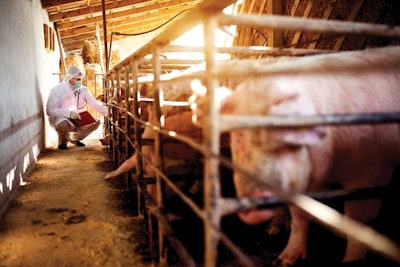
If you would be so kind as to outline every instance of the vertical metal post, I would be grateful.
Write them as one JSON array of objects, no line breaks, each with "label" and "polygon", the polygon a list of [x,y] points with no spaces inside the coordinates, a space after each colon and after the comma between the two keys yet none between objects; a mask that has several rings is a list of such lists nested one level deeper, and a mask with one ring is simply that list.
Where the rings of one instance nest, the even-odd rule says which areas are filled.
[{"label": "vertical metal post", "polygon": [[105,0],[102,0],[102,10],[103,24],[104,42],[104,53],[106,61],[106,67],[105,72],[107,73],[109,69],[109,61],[108,54],[107,37],[107,32],[106,17],[106,13]]},{"label": "vertical metal post", "polygon": [[[161,128],[161,123],[160,121],[162,114],[161,110],[163,106],[163,91],[160,85],[161,65],[160,59],[161,53],[159,47],[156,47],[153,52],[153,56],[154,78],[153,82],[155,90],[154,103],[154,115],[156,119],[155,125]],[[155,164],[158,169],[163,170],[162,156],[163,152],[162,143],[162,137],[160,133],[156,132],[154,139],[155,153]],[[160,262],[162,266],[167,266],[167,258],[165,254],[166,250],[165,247],[163,225],[160,223],[158,223],[159,248],[159,252]],[[160,210],[163,210],[164,208],[163,182],[159,174],[156,174],[157,201],[157,205]]]},{"label": "vertical metal post", "polygon": [[[124,115],[125,125],[124,123],[125,128],[125,132],[126,134],[124,135],[125,147],[124,155],[123,159],[126,160],[129,158],[130,144],[128,141],[130,137],[129,138],[130,128],[130,122],[128,113],[129,107],[129,98],[130,86],[129,82],[130,70],[130,65],[129,63],[124,66],[124,98],[125,104]],[[127,181],[127,185],[130,190],[132,189],[132,183],[130,173],[131,172],[127,172],[125,176]]]},{"label": "vertical metal post", "polygon": [[[114,116],[115,118],[114,123],[117,123],[118,126],[122,125],[121,124],[119,108],[118,109],[119,105],[120,97],[118,93],[121,85],[120,80],[120,68],[116,69],[115,78],[115,82],[117,83],[114,83],[115,87],[113,91],[116,95],[116,103],[117,107],[113,108],[115,114]],[[116,146],[114,146],[114,160],[116,167],[120,165],[121,163],[121,158],[120,154],[121,150],[121,133],[120,131],[116,126],[114,134],[116,138]]]},{"label": "vertical metal post", "polygon": [[[215,16],[208,16],[204,22],[205,57],[206,65],[207,99],[207,114],[203,128],[204,143],[214,155],[219,155],[219,140],[220,136],[219,123],[219,111],[215,109],[215,90],[218,85],[217,79],[215,76],[215,54],[216,52],[214,36],[217,23]],[[204,226],[205,232],[205,266],[216,266],[218,253],[217,249],[220,238],[218,233],[211,227],[210,223],[219,228],[221,216],[218,204],[218,200],[221,196],[219,181],[219,160],[215,157],[206,157],[205,161],[204,180],[204,204],[205,212],[210,222],[206,221]]]},{"label": "vertical metal post", "polygon": [[[136,158],[137,163],[136,170],[136,174],[138,178],[137,181],[142,184],[144,184],[143,177],[144,171],[143,164],[143,160],[140,152],[142,151],[141,132],[141,123],[135,120],[134,121],[134,135],[135,141],[134,139]],[[140,117],[139,112],[139,106],[140,96],[138,80],[138,63],[135,59],[132,63],[132,68],[131,68],[133,83],[133,91],[132,93],[134,109],[132,113],[137,117]],[[142,196],[141,191],[139,183],[137,186],[138,215],[140,218],[144,218],[144,204],[142,207]]]}]

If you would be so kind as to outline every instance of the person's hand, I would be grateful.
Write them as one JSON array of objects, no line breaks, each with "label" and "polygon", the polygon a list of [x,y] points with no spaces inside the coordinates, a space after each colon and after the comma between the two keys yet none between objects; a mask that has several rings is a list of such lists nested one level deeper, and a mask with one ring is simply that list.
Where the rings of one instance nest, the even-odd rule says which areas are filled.
[{"label": "person's hand", "polygon": [[70,114],[70,118],[73,119],[81,119],[81,117],[79,113],[75,111],[71,111]]}]

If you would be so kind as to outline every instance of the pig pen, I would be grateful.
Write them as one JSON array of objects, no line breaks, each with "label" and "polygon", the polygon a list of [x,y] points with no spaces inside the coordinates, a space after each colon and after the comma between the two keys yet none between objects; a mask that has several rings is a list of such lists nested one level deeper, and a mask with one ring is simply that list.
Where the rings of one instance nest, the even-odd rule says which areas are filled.
[{"label": "pig pen", "polygon": [[[356,34],[400,38],[400,28],[394,26],[321,20],[302,19],[269,15],[238,15],[230,16],[217,12],[234,1],[206,1],[175,25],[168,28],[144,47],[136,52],[109,71],[106,77],[105,100],[111,115],[105,122],[106,132],[110,139],[110,154],[117,168],[136,153],[136,167],[120,175],[121,183],[134,193],[133,204],[138,217],[143,218],[148,236],[149,253],[154,262],[163,266],[280,266],[276,259],[288,239],[289,230],[283,227],[278,235],[269,236],[265,233],[270,223],[264,223],[254,226],[246,225],[236,218],[236,212],[270,206],[285,206],[289,203],[298,206],[315,220],[310,229],[309,253],[306,260],[298,262],[295,266],[398,266],[400,261],[398,232],[394,218],[389,214],[396,212],[392,204],[398,199],[396,179],[388,187],[350,191],[336,190],[324,192],[314,192],[299,198],[249,197],[237,198],[233,189],[232,172],[242,169],[231,161],[229,148],[221,147],[221,136],[230,130],[239,128],[312,125],[337,126],[344,124],[395,123],[399,121],[400,114],[360,114],[316,116],[275,121],[268,117],[220,116],[215,107],[217,102],[214,92],[219,85],[234,84],[242,77],[272,75],[287,69],[269,71],[267,63],[282,55],[303,56],[333,52],[328,50],[316,50],[256,47],[215,47],[213,36],[219,25],[251,25],[264,28],[342,34]],[[201,143],[190,137],[163,129],[163,110],[174,106],[175,112],[190,110],[190,103],[186,100],[169,99],[165,88],[171,88],[170,84],[183,83],[189,87],[193,79],[198,79],[207,85],[206,97],[210,107],[207,111]],[[374,198],[383,198],[382,217],[369,227],[344,218],[334,222],[325,219],[315,207],[320,205],[312,199],[318,199],[342,213],[344,200]],[[198,152],[198,160],[190,163],[188,172],[171,175],[165,173],[164,145],[182,142]],[[344,253],[343,235],[351,235],[367,246],[371,252],[367,260],[345,264],[340,263]],[[196,23],[203,23],[205,43],[204,47],[179,47],[168,44],[178,35]],[[204,60],[196,60],[164,58],[163,53],[179,51],[204,52]],[[156,121],[149,124],[142,105],[151,103]],[[142,91],[144,83],[152,83],[154,93],[153,97],[144,97]],[[154,157],[151,161],[140,153],[149,145],[154,146]],[[145,127],[151,127],[155,132],[153,139],[142,138]],[[149,192],[146,185],[156,185],[156,195]],[[162,75],[173,70],[184,70],[178,75]],[[218,60],[218,54],[230,55],[230,59]],[[165,187],[174,192],[174,196],[166,196]],[[312,202],[309,207],[302,206],[302,200]],[[181,181],[187,182],[183,188],[176,185]],[[151,164],[152,176],[146,173]],[[153,59],[145,58],[150,53]],[[330,248],[321,251],[321,246]],[[366,241],[365,236],[373,238]],[[181,94],[190,93],[189,89]]]}]

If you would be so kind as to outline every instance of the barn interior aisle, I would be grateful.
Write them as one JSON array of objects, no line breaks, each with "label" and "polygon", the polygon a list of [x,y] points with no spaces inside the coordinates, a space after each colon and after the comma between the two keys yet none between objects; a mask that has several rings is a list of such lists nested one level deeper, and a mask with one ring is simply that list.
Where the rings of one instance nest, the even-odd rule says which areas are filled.
[{"label": "barn interior aisle", "polygon": [[145,237],[140,235],[141,231],[134,227],[139,227],[125,199],[127,192],[123,191],[119,179],[109,180],[103,180],[104,175],[114,167],[107,148],[102,146],[98,139],[103,134],[99,131],[84,140],[87,147],[79,147],[69,144],[68,150],[62,151],[57,149],[56,145],[49,147],[38,160],[36,168],[31,174],[25,186],[21,187],[7,212],[3,215],[0,226],[0,266],[146,266],[150,266],[143,257],[136,253],[140,240]]}]

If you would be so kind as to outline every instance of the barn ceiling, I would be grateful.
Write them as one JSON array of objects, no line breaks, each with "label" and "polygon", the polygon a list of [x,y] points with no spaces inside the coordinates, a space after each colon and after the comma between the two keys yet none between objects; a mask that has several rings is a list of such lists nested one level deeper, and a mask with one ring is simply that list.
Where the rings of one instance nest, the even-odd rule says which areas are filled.
[{"label": "barn ceiling", "polygon": [[[99,0],[86,0],[82,1],[70,0],[42,0],[42,7],[48,11],[50,22],[55,23],[62,45],[66,54],[80,52],[83,46],[84,41],[98,41],[97,36],[102,43],[105,33],[103,25],[105,20],[107,38],[108,43],[113,35],[113,40],[124,38],[126,34],[135,35],[151,31],[171,22],[175,18],[196,6],[202,0]],[[103,13],[106,15],[104,20]]]},{"label": "barn ceiling", "polygon": [[[138,35],[158,29],[163,25],[168,26],[178,20],[185,13],[202,3],[206,2],[216,6],[221,10],[221,5],[227,5],[236,1],[222,0],[218,1],[200,0],[83,0],[79,1],[73,0],[42,0],[42,5],[47,11],[51,22],[55,23],[55,28],[66,54],[76,53],[82,50],[84,41],[99,41],[104,44],[103,36],[107,35],[107,41],[121,39],[129,35]],[[238,13],[248,14],[248,13],[281,15],[293,17],[299,17],[314,18],[326,20],[338,20],[364,22],[380,24],[400,25],[400,5],[398,0],[356,0],[352,1],[344,0],[242,0],[238,6]],[[343,36],[337,36],[284,31],[280,40],[271,40],[275,36],[267,29],[238,27],[235,45],[250,46],[254,45],[299,48],[340,50],[359,49],[373,45],[386,45],[394,40],[372,41],[365,36],[357,36],[356,39]]]}]

